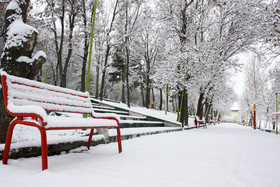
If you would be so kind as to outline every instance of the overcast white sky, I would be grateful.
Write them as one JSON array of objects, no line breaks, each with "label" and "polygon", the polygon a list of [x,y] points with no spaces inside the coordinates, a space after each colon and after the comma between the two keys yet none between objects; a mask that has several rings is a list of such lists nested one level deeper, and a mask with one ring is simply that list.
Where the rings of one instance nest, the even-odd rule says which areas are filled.
[{"label": "overcast white sky", "polygon": [[[232,78],[232,80],[235,92],[237,93],[239,97],[241,96],[244,89],[244,74],[242,70],[241,72],[237,72]],[[245,64],[248,60],[248,58],[249,54],[245,53],[247,54],[240,54],[239,57],[240,60],[240,64]]]}]

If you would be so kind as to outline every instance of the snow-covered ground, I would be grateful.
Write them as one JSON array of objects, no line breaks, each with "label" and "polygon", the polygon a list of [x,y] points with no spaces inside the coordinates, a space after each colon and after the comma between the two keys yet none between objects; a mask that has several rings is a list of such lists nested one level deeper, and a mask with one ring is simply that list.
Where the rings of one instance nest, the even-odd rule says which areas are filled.
[{"label": "snow-covered ground", "polygon": [[209,187],[226,186],[270,187],[279,186],[280,146],[279,147],[280,137],[277,135],[234,124],[227,124],[225,123],[214,126],[210,126],[206,129],[197,129],[142,137],[123,141],[123,152],[118,155],[117,145],[114,143],[92,147],[90,151],[81,151],[87,148],[80,148],[72,153],[55,156],[49,156],[49,169],[45,171],[41,172],[41,157],[32,158],[10,159],[8,165],[4,165],[0,164],[0,186],[19,186],[23,187],[42,186],[96,186],[100,187],[105,186],[111,187],[112,186],[137,186],[141,187],[146,186],[205,186]]}]

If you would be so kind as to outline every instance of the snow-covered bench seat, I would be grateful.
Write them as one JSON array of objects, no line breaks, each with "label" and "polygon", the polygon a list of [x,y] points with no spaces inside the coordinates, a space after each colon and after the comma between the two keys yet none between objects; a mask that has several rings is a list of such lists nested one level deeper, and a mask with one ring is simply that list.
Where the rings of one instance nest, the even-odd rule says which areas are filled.
[{"label": "snow-covered bench seat", "polygon": [[[14,120],[10,123],[7,134],[2,162],[7,165],[14,126],[18,124],[36,127],[40,130],[41,138],[42,171],[48,168],[47,151],[47,140],[46,131],[51,130],[85,129],[91,129],[87,145],[89,149],[92,138],[94,129],[99,128],[114,128],[117,130],[119,154],[122,150],[121,141],[121,136],[119,127],[120,123],[120,118],[114,114],[98,114],[93,112],[91,101],[88,93],[81,92],[59,87],[9,75],[3,71],[1,74],[3,91],[4,95],[6,109],[10,115],[15,116]],[[86,114],[87,118],[56,116],[50,116],[46,113],[50,111],[59,112],[73,113]]]}]

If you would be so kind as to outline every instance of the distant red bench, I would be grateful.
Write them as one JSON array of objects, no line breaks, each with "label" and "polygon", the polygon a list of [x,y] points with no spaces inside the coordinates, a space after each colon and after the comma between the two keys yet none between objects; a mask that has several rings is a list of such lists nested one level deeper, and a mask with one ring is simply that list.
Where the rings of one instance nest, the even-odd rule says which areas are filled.
[{"label": "distant red bench", "polygon": [[203,127],[203,128],[207,128],[206,121],[202,120],[198,120],[197,116],[195,116],[195,121],[194,119],[195,123],[197,129],[198,124],[200,126],[202,123]]},{"label": "distant red bench", "polygon": [[209,123],[209,125],[213,124],[214,126],[216,123],[216,121],[212,120],[211,120],[210,116],[208,119]]},{"label": "distant red bench", "polygon": [[[60,87],[46,84],[30,80],[9,75],[3,72],[2,71],[1,76],[6,109],[10,115],[15,116],[14,120],[9,124],[6,140],[4,152],[2,160],[3,164],[7,164],[14,126],[18,124],[36,127],[40,130],[41,138],[42,171],[48,168],[47,151],[47,140],[46,131],[51,130],[85,129],[91,129],[87,145],[89,150],[93,134],[94,129],[103,128],[114,128],[117,130],[119,154],[122,152],[119,116],[113,115],[108,116],[108,115],[97,114],[93,112],[89,94]],[[47,111],[63,112],[87,114],[87,118],[68,117],[58,116],[51,116],[47,115]]]},{"label": "distant red bench", "polygon": [[218,124],[222,123],[222,121],[216,120],[215,121],[215,125],[217,123]]}]

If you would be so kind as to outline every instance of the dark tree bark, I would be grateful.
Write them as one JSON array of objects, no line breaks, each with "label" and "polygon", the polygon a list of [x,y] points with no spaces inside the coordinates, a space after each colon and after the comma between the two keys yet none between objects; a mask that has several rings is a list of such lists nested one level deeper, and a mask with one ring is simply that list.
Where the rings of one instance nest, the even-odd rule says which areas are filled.
[{"label": "dark tree bark", "polygon": [[200,118],[198,119],[202,120],[203,114],[203,109],[204,105],[203,102],[204,98],[204,94],[205,93],[201,92],[200,93],[197,105],[197,114],[196,115]]},{"label": "dark tree bark", "polygon": [[100,66],[98,65],[100,65],[99,63],[96,67],[96,88],[95,92],[96,90],[95,94],[95,98],[98,99],[99,87],[99,82],[100,70]]},{"label": "dark tree bark", "polygon": [[109,44],[109,42],[107,42],[107,47],[105,57],[104,66],[102,72],[101,86],[100,91],[100,100],[103,100],[104,93],[105,83],[106,70],[107,66],[108,60],[110,49],[111,48]]},{"label": "dark tree bark", "polygon": [[150,84],[149,81],[150,83],[149,79],[150,81],[149,76],[148,74],[146,77],[146,86],[145,101],[145,107],[148,108],[150,107]]},{"label": "dark tree bark", "polygon": [[[0,68],[1,68],[9,74],[30,79],[34,79],[34,77],[38,74],[46,60],[44,52],[38,52],[35,57],[32,58],[32,54],[36,43],[38,34],[35,28],[32,27],[25,24],[27,28],[29,28],[28,32],[22,30],[16,25],[16,29],[12,28],[19,22],[23,24],[19,18],[20,16],[25,23],[27,15],[27,9],[29,4],[29,0],[23,0],[19,1],[14,1],[10,3],[16,3],[20,6],[11,6],[14,8],[6,10],[5,19],[5,42],[7,43],[3,51]],[[0,93],[0,143],[4,143],[7,131],[8,126],[13,117],[10,116],[6,111],[4,102],[3,92],[1,88]],[[17,40],[18,45],[14,45],[10,46],[8,45],[12,40]],[[13,35],[9,35],[7,31],[13,30]],[[23,38],[17,38],[18,35],[25,37]]]},{"label": "dark tree bark", "polygon": [[144,92],[144,88],[143,83],[140,84],[141,94],[142,102],[143,108],[145,105],[145,101]]},{"label": "dark tree bark", "polygon": [[[152,92],[152,100],[154,105],[155,105],[155,99],[154,88],[151,88]],[[155,107],[156,106],[154,106],[154,107]]]},{"label": "dark tree bark", "polygon": [[82,13],[84,28],[84,52],[82,57],[83,61],[82,66],[81,83],[81,91],[83,91],[84,92],[86,88],[86,67],[87,65],[89,44],[88,37],[89,33],[87,31],[87,19],[86,8],[85,1],[82,1]]},{"label": "dark tree bark", "polygon": [[161,88],[160,91],[160,99],[159,110],[162,110],[163,100],[163,92]]},{"label": "dark tree bark", "polygon": [[[180,121],[177,118],[177,120],[182,123],[182,127],[187,126],[188,126],[188,94],[186,89],[185,88],[184,92],[182,104],[181,113]],[[179,110],[180,110],[180,105],[182,98],[182,91],[180,91],[178,95],[179,101],[178,99],[179,103],[178,101],[179,105]],[[181,112],[179,111],[178,115]],[[179,115],[178,116],[179,118]]]},{"label": "dark tree bark", "polygon": [[126,75],[126,82],[127,98],[127,106],[130,107],[130,93],[129,78],[129,65],[130,67],[129,63],[130,65],[129,61],[130,63],[129,52],[128,46],[126,46],[126,64],[127,68]]},{"label": "dark tree bark", "polygon": [[150,106],[150,99],[151,101],[150,97],[151,93],[150,94],[151,90],[151,82],[150,78],[151,62],[150,58],[149,43],[149,35],[147,32],[146,37],[146,39],[147,41],[145,45],[146,50],[145,53],[146,69],[146,100],[145,98],[146,102],[146,108],[149,108]]},{"label": "dark tree bark", "polygon": [[129,56],[130,56],[129,44],[128,29],[128,23],[129,25],[128,20],[129,22],[128,13],[128,1],[126,1],[126,4],[125,21],[126,19],[125,24],[125,33],[126,35],[125,40],[125,44],[126,60],[126,86],[127,94],[126,92],[127,96],[127,106],[130,107],[130,95],[129,78],[129,74],[130,60]]},{"label": "dark tree bark", "polygon": [[9,2],[0,2],[0,54],[1,54],[4,47],[4,37],[5,29],[4,31],[5,21],[5,10],[8,3]]},{"label": "dark tree bark", "polygon": [[169,96],[168,92],[169,94],[169,89],[167,84],[166,86],[166,97],[165,101],[166,99],[165,103],[166,107],[165,105],[165,110],[168,111],[168,107],[169,99],[168,101]]},{"label": "dark tree bark", "polygon": [[209,99],[208,99],[205,105],[205,117],[208,123],[209,121],[210,120],[212,115],[209,115],[213,113],[212,112],[213,107],[212,109],[213,104],[212,103],[213,99],[211,98]]},{"label": "dark tree bark", "polygon": [[68,49],[67,56],[65,60],[63,71],[62,73],[61,71],[61,85],[62,87],[66,87],[67,79],[67,74],[70,61],[71,55],[72,57],[73,45],[72,41],[73,39],[73,33],[75,25],[75,20],[77,13],[77,11],[75,9],[75,1],[68,1],[72,3],[70,5],[71,7],[69,19],[69,25],[70,31],[68,39],[69,44],[68,45]]},{"label": "dark tree bark", "polygon": [[125,65],[124,63],[122,66],[122,73],[123,71],[122,76],[122,103],[126,103],[125,92],[125,78],[126,80],[125,72],[125,68],[126,70]]}]

